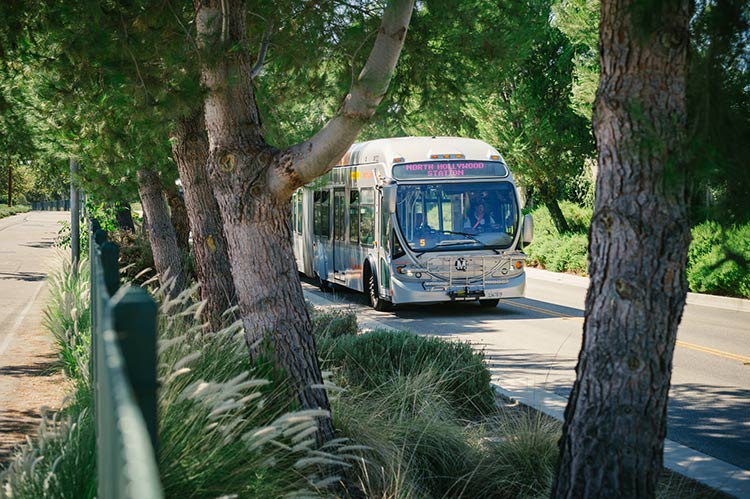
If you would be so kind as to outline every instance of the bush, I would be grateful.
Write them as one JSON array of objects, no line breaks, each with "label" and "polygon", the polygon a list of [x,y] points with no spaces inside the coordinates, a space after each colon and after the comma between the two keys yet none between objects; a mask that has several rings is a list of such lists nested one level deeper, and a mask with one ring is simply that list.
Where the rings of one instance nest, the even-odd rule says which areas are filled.
[{"label": "bush", "polygon": [[350,310],[331,310],[317,311],[312,308],[310,313],[312,322],[313,331],[317,338],[337,338],[341,336],[352,335],[356,335],[358,331],[358,325],[355,313]]},{"label": "bush", "polygon": [[366,334],[355,336],[342,336],[336,339],[324,337],[319,339],[318,348],[325,369],[336,369],[341,377],[342,383],[370,391],[390,384],[394,375],[413,376],[432,370],[441,374],[439,386],[446,399],[463,417],[474,417],[494,410],[494,394],[490,386],[490,374],[483,361],[483,354],[475,353],[469,343],[450,342],[437,338],[420,336],[408,331],[374,331]]},{"label": "bush", "polygon": [[560,206],[571,228],[571,234],[560,235],[554,225],[548,210],[544,205],[531,212],[534,220],[534,242],[525,248],[528,264],[532,266],[539,266],[555,272],[570,272],[585,275],[588,268],[588,230],[592,214],[592,209],[581,207],[571,202],[561,201]]},{"label": "bush", "polygon": [[28,212],[30,211],[30,207],[25,205],[19,205],[15,204],[11,207],[8,207],[7,204],[0,204],[0,218],[11,216],[16,214]]},{"label": "bush", "polygon": [[690,289],[695,292],[750,298],[750,266],[728,258],[728,252],[737,255],[746,260],[750,260],[750,224],[734,226],[724,230],[717,222],[705,222],[692,229],[693,240],[688,253],[688,269],[687,273]]}]

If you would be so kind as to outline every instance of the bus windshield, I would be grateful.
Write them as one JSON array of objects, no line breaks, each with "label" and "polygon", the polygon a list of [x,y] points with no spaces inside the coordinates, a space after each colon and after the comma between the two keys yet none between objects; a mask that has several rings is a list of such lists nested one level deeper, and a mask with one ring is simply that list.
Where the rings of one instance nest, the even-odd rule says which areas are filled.
[{"label": "bus windshield", "polygon": [[410,249],[417,252],[440,251],[463,249],[507,249],[512,245],[519,224],[516,198],[513,185],[508,182],[479,182],[475,183],[439,183],[412,185],[399,185],[397,189],[397,206],[396,213],[401,232]]}]

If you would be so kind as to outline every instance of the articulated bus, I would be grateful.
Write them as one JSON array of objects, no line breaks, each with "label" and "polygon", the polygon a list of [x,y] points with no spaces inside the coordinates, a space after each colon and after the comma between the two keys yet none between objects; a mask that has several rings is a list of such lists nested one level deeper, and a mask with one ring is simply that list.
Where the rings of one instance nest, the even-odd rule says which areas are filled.
[{"label": "articulated bus", "polygon": [[515,184],[505,161],[493,147],[479,140],[445,137],[406,137],[376,140],[355,144],[329,173],[296,191],[292,200],[293,245],[298,269],[309,277],[317,279],[323,289],[335,284],[367,293],[374,309],[386,310],[397,304],[477,300],[481,306],[495,307],[501,299],[523,297],[525,289],[525,278],[523,245],[531,242],[532,226],[531,216],[522,217]]}]

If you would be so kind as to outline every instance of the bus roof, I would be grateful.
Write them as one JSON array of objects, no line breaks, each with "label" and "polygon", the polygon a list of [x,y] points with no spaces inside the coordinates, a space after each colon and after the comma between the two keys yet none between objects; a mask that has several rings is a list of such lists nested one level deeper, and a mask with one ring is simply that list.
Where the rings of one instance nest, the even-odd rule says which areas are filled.
[{"label": "bus roof", "polygon": [[375,163],[382,163],[389,167],[393,165],[395,159],[406,163],[435,160],[434,155],[457,157],[456,155],[463,155],[463,159],[488,160],[495,160],[504,161],[496,149],[481,140],[457,137],[400,137],[398,138],[386,138],[353,144],[341,160],[336,166],[353,165]]}]

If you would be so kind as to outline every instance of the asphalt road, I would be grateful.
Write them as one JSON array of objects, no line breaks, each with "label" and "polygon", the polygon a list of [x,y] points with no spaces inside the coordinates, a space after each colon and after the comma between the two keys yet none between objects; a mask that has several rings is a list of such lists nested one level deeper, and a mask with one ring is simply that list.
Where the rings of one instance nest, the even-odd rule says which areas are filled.
[{"label": "asphalt road", "polygon": [[[362,294],[341,289],[334,290],[333,299],[356,306],[358,315],[398,328],[407,328],[419,333],[469,341],[485,350],[495,383],[508,389],[535,387],[567,397],[575,379],[575,367],[581,344],[584,307],[587,279],[530,269],[525,299],[502,301],[496,309],[486,310],[473,303],[399,307],[395,312],[376,312],[366,307],[366,300]],[[746,470],[750,470],[750,363],[750,327],[750,313],[697,305],[688,303],[678,333],[678,343],[675,354],[669,405],[668,438]],[[305,284],[305,293],[321,293],[313,285]]]}]

